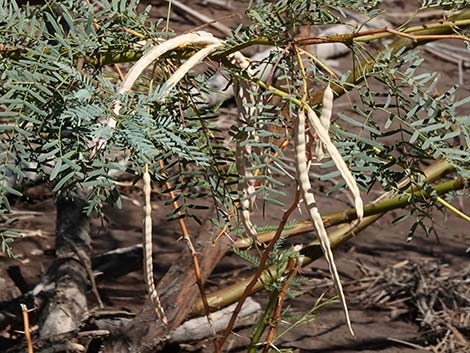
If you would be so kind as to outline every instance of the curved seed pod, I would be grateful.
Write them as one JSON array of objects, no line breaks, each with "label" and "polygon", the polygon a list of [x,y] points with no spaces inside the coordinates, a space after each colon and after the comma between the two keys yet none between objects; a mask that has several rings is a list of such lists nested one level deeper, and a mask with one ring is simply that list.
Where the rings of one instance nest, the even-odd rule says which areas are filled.
[{"label": "curved seed pod", "polygon": [[301,109],[298,115],[298,119],[295,125],[294,135],[295,155],[295,163],[300,191],[310,218],[316,229],[320,244],[328,264],[330,273],[340,300],[343,307],[345,316],[350,333],[354,336],[350,320],[346,300],[343,291],[341,282],[336,267],[328,236],[316,204],[308,174],[306,151],[305,124],[305,112]]},{"label": "curved seed pod", "polygon": [[211,44],[200,50],[192,56],[178,68],[168,80],[164,83],[165,93],[160,99],[163,99],[184,76],[188,73],[190,69],[202,62],[202,60],[208,56],[222,46],[222,42],[217,42],[219,43]]},{"label": "curved seed pod", "polygon": [[[143,55],[129,70],[120,86],[119,93],[123,94],[131,90],[135,82],[152,62],[164,54],[179,47],[191,45],[197,45],[205,47],[197,53],[184,64],[177,71],[168,81],[167,84],[172,85],[176,84],[187,72],[191,68],[199,61],[209,55],[218,48],[225,42],[215,37],[211,33],[203,31],[198,31],[180,35],[170,39],[152,47],[147,51]],[[244,69],[248,68],[249,64],[249,60],[240,52],[236,52],[229,55],[228,60]],[[107,145],[108,138],[102,137],[92,141],[92,151],[89,157],[91,159],[102,149]],[[117,121],[114,116],[110,116],[102,123],[112,129],[116,127]],[[113,110],[114,115],[119,116],[122,105],[121,100],[115,100]],[[145,40],[138,45],[146,45]]]},{"label": "curved seed pod", "polygon": [[[238,173],[242,180],[238,185],[240,196],[239,209],[240,219],[247,233],[255,242],[257,237],[257,232],[255,227],[251,220],[251,213],[252,207],[255,201],[255,196],[250,196],[255,192],[254,182],[249,180],[253,175],[246,167],[248,162],[246,157],[252,153],[250,144],[246,144],[242,147],[242,142],[248,140],[251,136],[250,132],[244,136],[237,138],[236,149],[236,164]],[[258,115],[257,99],[254,92],[259,92],[259,87],[252,83],[243,81],[235,80],[233,86],[235,99],[237,107],[239,120],[242,126],[250,126],[251,117]],[[241,55],[233,55],[231,60],[247,71],[252,74],[250,69],[248,60]]]},{"label": "curved seed pod", "polygon": [[[321,114],[319,119],[324,128],[328,131],[329,129],[333,108],[334,93],[329,84],[328,84],[324,92],[322,106]],[[324,157],[323,147],[322,142],[318,140],[315,147],[315,155],[318,161],[322,160]]]},{"label": "curved seed pod", "polygon": [[145,198],[144,213],[144,235],[143,248],[144,254],[143,258],[144,264],[144,276],[150,301],[155,305],[157,315],[164,325],[168,325],[168,321],[158,295],[154,281],[153,272],[152,242],[152,231],[151,204],[150,200],[151,192],[151,180],[147,165],[143,175],[143,190]]},{"label": "curved seed pod", "polygon": [[248,183],[247,179],[252,173],[247,172],[245,166],[245,161],[243,147],[240,146],[240,142],[237,140],[236,153],[236,160],[237,170],[239,174],[243,180],[239,182],[240,200],[239,204],[240,208],[240,219],[244,227],[247,234],[255,241],[257,237],[257,232],[255,227],[251,220],[251,202],[249,201],[254,201],[254,199],[250,197],[251,192],[255,188]]},{"label": "curved seed pod", "polygon": [[316,134],[324,145],[329,153],[337,168],[340,172],[347,185],[353,194],[356,211],[358,218],[358,223],[363,219],[363,203],[361,198],[359,189],[355,180],[342,157],[336,147],[331,140],[327,130],[326,131],[315,112],[308,106],[304,106],[307,111],[308,119],[314,129]]},{"label": "curved seed pod", "polygon": [[[130,91],[135,82],[149,65],[155,60],[167,52],[179,47],[190,45],[198,45],[205,46],[220,45],[222,44],[221,40],[213,36],[211,33],[203,31],[194,32],[185,34],[172,38],[149,49],[130,69],[126,75],[124,80],[121,84],[119,91],[120,94]],[[99,150],[103,149],[107,143],[107,138],[101,138],[93,141],[94,149],[90,157],[93,158]],[[105,120],[104,124],[112,129],[116,127],[117,121],[112,115]],[[117,99],[114,103],[113,111],[116,116],[118,116],[122,106],[120,101]],[[197,56],[202,56],[207,52],[199,52]],[[210,48],[206,50],[212,52]]]}]

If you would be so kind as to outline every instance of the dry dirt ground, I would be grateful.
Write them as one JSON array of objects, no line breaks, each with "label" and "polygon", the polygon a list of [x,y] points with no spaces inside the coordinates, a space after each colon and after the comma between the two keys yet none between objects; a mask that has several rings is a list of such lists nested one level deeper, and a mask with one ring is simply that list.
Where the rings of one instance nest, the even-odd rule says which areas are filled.
[{"label": "dry dirt ground", "polygon": [[[470,245],[469,224],[452,214],[446,216],[436,212],[433,217],[438,237],[428,236],[419,230],[411,242],[406,241],[411,222],[392,224],[392,220],[402,213],[398,211],[386,216],[335,251],[335,256],[348,300],[355,338],[348,334],[340,306],[337,302],[318,310],[315,320],[288,333],[275,343],[278,349],[289,348],[299,352],[345,353],[352,352],[402,353],[429,352],[422,347],[436,344],[422,326],[422,322],[408,306],[392,302],[401,298],[385,298],[390,287],[383,283],[383,304],[368,305],[367,300],[367,289],[379,284],[382,274],[392,271],[397,279],[401,269],[419,272],[424,284],[433,282],[438,273],[445,272],[443,277],[458,276],[468,284],[468,254],[466,250]],[[52,196],[45,184],[28,189],[23,198],[12,200],[12,207],[18,222],[13,226],[28,236],[14,241],[13,248],[16,260],[0,254],[0,303],[6,303],[32,288],[38,282],[54,258],[55,209]],[[113,249],[140,244],[142,219],[140,189],[136,187],[121,187],[124,197],[122,210],[107,208],[105,220],[94,220],[91,230],[94,256]],[[139,261],[121,264],[135,269],[123,276],[97,276],[98,289],[107,310],[124,310],[137,313],[145,300],[145,286]],[[154,245],[156,276],[161,276],[179,257],[184,244],[179,238],[177,223],[164,220],[169,208],[164,205],[164,197],[156,192],[153,199],[155,240]],[[326,264],[323,258],[308,266],[302,273],[307,279],[304,294],[287,302],[291,309],[290,315],[300,314],[310,309],[319,295],[325,292],[327,297],[333,296]],[[248,276],[253,270],[248,264],[231,253],[222,260],[207,283],[208,292],[238,281],[240,277]],[[446,90],[458,78],[458,66],[429,55],[422,69],[442,72],[438,90]],[[460,315],[467,315],[467,326],[456,334],[453,327],[448,330],[454,332],[455,348],[450,347],[448,352],[465,352],[464,344],[470,340],[470,329],[468,325],[469,308],[467,296],[467,308],[462,307]],[[251,327],[239,331],[228,340],[226,347],[235,352],[245,352]],[[321,211],[325,213],[342,209],[346,206],[343,193],[336,196],[320,198]],[[15,334],[22,327],[0,327],[0,353],[10,347]],[[192,29],[201,24],[178,12],[172,19],[174,27],[180,32]],[[230,15],[230,11],[201,5],[201,1],[190,2],[192,8],[214,18]],[[187,351],[210,351],[211,347],[208,341],[169,347],[168,352]],[[390,8],[398,13],[408,11],[411,5],[395,0]],[[464,74],[464,83],[459,95],[470,95],[470,77],[468,69]],[[268,212],[269,216],[257,220],[263,224],[276,224],[281,214]],[[225,18],[224,23],[233,28],[240,19],[236,16]],[[156,4],[156,15],[165,16],[166,4]],[[268,299],[263,292],[254,296],[257,301],[265,305]],[[462,198],[459,205],[462,210],[470,210],[470,202]],[[305,234],[294,240],[300,242],[313,238],[314,234]],[[190,222],[190,232],[197,234],[197,225]],[[434,266],[441,268],[441,272],[426,271]],[[233,7],[240,9],[242,4],[231,1]],[[305,215],[296,213],[294,219],[304,219]],[[89,299],[93,303],[95,297],[90,293]],[[349,58],[343,58],[345,66]],[[394,273],[394,264],[398,268]]]}]

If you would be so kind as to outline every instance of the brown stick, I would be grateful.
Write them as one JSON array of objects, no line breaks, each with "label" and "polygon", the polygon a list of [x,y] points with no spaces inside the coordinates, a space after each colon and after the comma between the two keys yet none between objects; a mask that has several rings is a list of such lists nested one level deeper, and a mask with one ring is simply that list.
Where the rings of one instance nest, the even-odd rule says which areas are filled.
[{"label": "brown stick", "polygon": [[290,282],[295,276],[301,267],[301,262],[299,263],[297,259],[289,258],[286,270],[287,277],[282,285],[281,289],[278,294],[276,306],[273,312],[267,335],[265,341],[264,346],[263,353],[268,353],[269,349],[274,346],[273,342],[275,333],[279,323],[281,317],[281,313],[283,305]]},{"label": "brown stick", "polygon": [[283,215],[280,223],[277,230],[276,234],[265,249],[261,258],[260,263],[255,274],[252,278],[250,282],[245,288],[243,292],[238,301],[238,303],[227,326],[218,343],[219,345],[220,350],[228,337],[230,335],[238,315],[241,309],[246,298],[251,294],[252,290],[258,281],[262,274],[265,268],[267,262],[269,258],[270,253],[281,236],[283,230],[291,214],[297,207],[299,200],[300,196],[300,192],[297,190],[294,200],[288,210],[285,211]]},{"label": "brown stick", "polygon": [[[214,348],[217,353],[218,349],[216,342],[215,335],[216,333],[213,328],[213,324],[209,307],[206,295],[204,290],[199,261],[198,257],[191,239],[191,237],[187,228],[186,223],[183,218],[179,218],[178,221],[182,235],[184,239],[191,254],[193,265],[194,272],[196,281],[199,291],[204,307],[206,317],[210,327],[212,327],[214,340]],[[169,181],[165,181],[165,185],[169,191],[169,195],[171,199],[175,200],[176,195],[172,190],[172,186]],[[173,201],[172,204],[174,209],[177,210],[179,207],[177,201]],[[160,168],[164,169],[164,164],[162,160],[160,160],[159,163]]]},{"label": "brown stick", "polygon": [[33,353],[33,347],[30,333],[29,316],[27,306],[24,304],[20,304],[22,310],[22,314],[24,325],[24,332],[25,338],[27,343],[28,353]]}]

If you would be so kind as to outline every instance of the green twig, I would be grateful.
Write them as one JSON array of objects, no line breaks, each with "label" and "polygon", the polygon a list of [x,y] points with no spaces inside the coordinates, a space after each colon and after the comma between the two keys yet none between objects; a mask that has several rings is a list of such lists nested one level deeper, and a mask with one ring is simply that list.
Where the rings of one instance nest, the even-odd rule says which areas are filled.
[{"label": "green twig", "polygon": [[[215,292],[208,295],[207,299],[211,308],[220,308],[230,304],[238,300],[245,291],[248,284],[251,284],[249,292],[252,293],[262,290],[266,284],[272,283],[275,278],[282,274],[273,265],[255,277],[259,277],[255,284],[252,283],[254,276],[245,279],[241,279],[235,284]],[[336,228],[328,234],[333,249],[358,234],[363,230],[383,216],[385,212],[366,217],[358,224],[353,225],[349,224],[344,224]],[[430,183],[438,179],[453,167],[446,161],[437,161],[423,171],[427,182]],[[311,244],[300,251],[304,258],[302,265],[306,266],[323,255],[318,241],[315,241]],[[194,308],[194,314],[204,314],[204,309],[201,301],[199,299]],[[410,182],[410,180],[404,180],[399,185],[400,188],[405,188]],[[388,198],[393,197],[393,192],[385,193],[383,198]],[[411,187],[405,192],[410,192],[413,190]],[[465,186],[465,183],[456,185]]]},{"label": "green twig", "polygon": [[248,349],[248,353],[257,353],[257,347],[264,332],[269,325],[270,318],[276,306],[278,295],[278,291],[273,291],[270,297],[270,299],[264,311],[262,316],[260,317],[258,322],[252,335],[251,334],[251,339],[250,344]]},{"label": "green twig", "polygon": [[452,205],[442,198],[438,196],[436,199],[440,203],[445,207],[458,216],[469,222],[470,222],[470,217],[457,208]]},{"label": "green twig", "polygon": [[[409,193],[376,203],[369,204],[364,207],[364,216],[372,216],[393,210],[403,208],[416,202],[422,201],[432,197],[427,191],[421,190],[412,190]],[[331,214],[322,216],[323,222],[326,228],[345,223],[351,222],[357,219],[356,208],[349,208],[349,209]],[[432,186],[437,195],[441,195],[468,187],[469,182],[469,178],[458,178],[453,180]],[[315,229],[311,221],[305,220],[292,225],[291,229],[285,231],[284,237],[302,234],[312,231]],[[275,231],[269,231],[267,232],[259,232],[257,241],[262,243],[269,241]],[[252,245],[252,239],[243,238],[235,242],[234,246],[238,248],[246,248]],[[455,208],[450,210],[465,219],[469,220],[467,216]],[[438,196],[437,200],[444,205],[442,201]]]}]

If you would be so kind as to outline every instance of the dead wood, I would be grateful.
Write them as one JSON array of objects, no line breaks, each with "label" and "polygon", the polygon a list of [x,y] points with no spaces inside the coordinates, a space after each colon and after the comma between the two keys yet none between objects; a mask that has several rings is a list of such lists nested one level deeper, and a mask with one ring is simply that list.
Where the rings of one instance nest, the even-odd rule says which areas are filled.
[{"label": "dead wood", "polygon": [[[201,340],[210,337],[213,331],[208,322],[206,317],[199,317],[194,319],[187,321],[172,332],[168,342],[180,343],[184,342]],[[237,328],[254,324],[261,309],[261,305],[249,297],[243,305],[237,319],[236,326]],[[219,332],[225,329],[237,304],[233,304],[216,312],[211,315],[215,332]]]},{"label": "dead wood", "polygon": [[[107,336],[112,333],[116,337],[120,334],[125,334],[127,328],[131,323],[133,315],[127,312],[100,311],[93,314],[88,324],[96,328],[95,330],[84,332],[79,332],[81,336],[85,334],[89,336],[94,335],[96,336],[96,332],[103,336]],[[176,343],[193,342],[212,337],[213,331],[206,317],[202,316],[186,321],[169,334],[168,339],[168,343]],[[259,303],[249,297],[243,306],[238,317],[235,328],[239,328],[249,326],[255,322],[260,312],[261,308]],[[236,303],[212,313],[211,315],[214,331],[219,332],[225,328],[236,305]]]},{"label": "dead wood", "polygon": [[[169,327],[164,327],[161,322],[157,319],[153,305],[147,300],[141,313],[136,316],[125,330],[125,334],[118,337],[114,337],[104,342],[104,352],[122,353],[135,352],[142,353],[153,352],[162,347],[170,331],[179,326],[191,313],[195,303],[199,296],[194,274],[192,258],[189,250],[185,249],[181,255],[181,260],[173,265],[160,281],[157,287],[161,301],[169,321]],[[201,270],[202,280],[205,281],[216,265],[225,254],[228,249],[228,239],[222,238],[213,245],[212,242],[218,229],[208,218],[201,227],[197,238],[194,244],[199,257]]]},{"label": "dead wood", "polygon": [[[43,308],[45,300],[53,295],[55,289],[54,274],[56,271],[54,264],[49,270],[34,287],[28,291],[24,292],[27,284],[23,285],[20,289],[25,293],[8,301],[0,302],[0,331],[9,325],[19,326],[21,322],[21,315],[20,304],[25,304],[29,307]],[[115,278],[123,276],[131,272],[142,268],[142,244],[117,249],[95,256],[92,260],[92,270],[95,275],[99,275],[106,278],[110,277]],[[21,283],[14,282],[17,286]],[[32,312],[33,318],[35,312]]]},{"label": "dead wood", "polygon": [[[145,331],[145,338],[150,341],[160,342],[163,337],[173,344],[210,337],[212,331],[205,317],[196,318],[186,322],[167,335],[165,329],[156,322],[156,317],[143,322],[141,317],[150,317],[154,314],[153,307],[147,305],[137,319],[133,313],[100,311],[95,312],[87,319],[84,314],[86,303],[81,301],[77,309],[75,301],[67,303],[74,298],[77,288],[81,291],[78,298],[84,298],[89,279],[88,275],[78,259],[71,243],[71,237],[76,247],[89,248],[87,220],[82,214],[74,213],[79,208],[70,204],[66,206],[60,204],[57,223],[57,258],[56,262],[35,288],[21,296],[3,305],[11,309],[9,319],[14,319],[19,303],[28,300],[32,305],[34,298],[36,305],[44,306],[44,297],[51,297],[46,302],[43,314],[48,322],[57,319],[57,325],[48,329],[47,336],[42,328],[40,337],[35,343],[38,352],[45,353],[65,351],[84,352],[84,346],[70,341],[79,340],[84,337],[104,342],[104,351],[123,352],[139,352],[140,336],[132,341],[129,329]],[[198,298],[190,255],[185,256],[185,260],[172,267],[159,286],[169,288],[163,296],[167,306],[171,308],[175,322],[182,322],[192,310],[192,303]],[[104,276],[121,276],[142,265],[142,244],[129,247],[110,251],[93,258],[93,270]],[[205,280],[225,252],[228,247],[226,241],[221,240],[216,245],[212,245],[213,233],[219,231],[208,220],[201,228],[200,235],[196,243],[201,251],[201,268]],[[236,327],[242,327],[253,323],[259,310],[259,304],[250,299],[243,308]],[[224,329],[233,309],[228,307],[212,314],[215,328]],[[75,324],[72,328],[70,323],[65,325],[71,330],[59,332],[64,317],[56,312],[61,310],[64,315],[74,314],[68,318]],[[84,332],[79,332],[78,327],[84,324],[97,328],[89,335]],[[63,275],[78,279],[78,283],[70,285],[69,279],[65,280]],[[78,222],[72,233],[73,222],[68,223],[71,219]],[[152,332],[158,332],[159,336],[151,336]],[[191,300],[186,300],[185,293],[190,296]],[[94,337],[93,332],[99,332],[98,336]],[[16,348],[8,352],[18,352]],[[122,266],[123,262],[131,266]],[[182,292],[178,296],[178,287]],[[74,273],[69,273],[71,266]],[[64,242],[62,237],[68,237]],[[65,288],[61,282],[66,282]],[[172,300],[174,296],[178,301]]]},{"label": "dead wood", "polygon": [[89,220],[83,211],[85,204],[84,199],[76,198],[62,198],[57,201],[56,251],[56,259],[49,272],[55,287],[51,296],[47,301],[41,313],[40,328],[40,340],[48,339],[53,340],[65,333],[77,331],[87,308],[86,292],[88,287],[89,273],[86,268],[90,252],[90,239],[88,230]]}]

